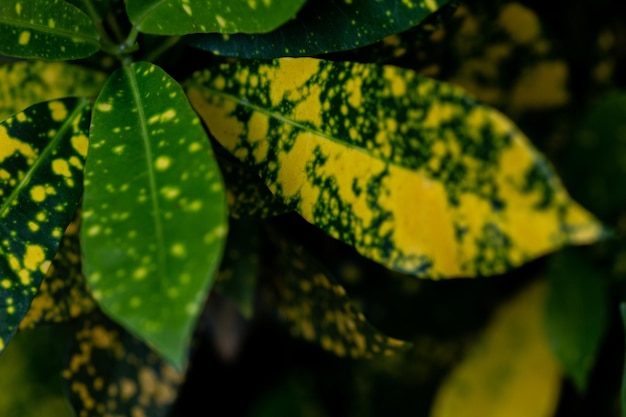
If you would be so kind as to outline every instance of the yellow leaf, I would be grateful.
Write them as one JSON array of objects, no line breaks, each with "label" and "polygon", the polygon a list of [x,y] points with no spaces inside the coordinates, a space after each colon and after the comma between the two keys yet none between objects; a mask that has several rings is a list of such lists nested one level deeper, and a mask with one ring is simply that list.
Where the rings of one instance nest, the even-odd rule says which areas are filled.
[{"label": "yellow leaf", "polygon": [[553,415],[557,404],[561,380],[559,367],[550,350],[543,322],[543,312],[546,293],[546,286],[543,281],[532,285],[496,311],[491,322],[464,358],[441,385],[434,402],[430,417],[549,417]]}]

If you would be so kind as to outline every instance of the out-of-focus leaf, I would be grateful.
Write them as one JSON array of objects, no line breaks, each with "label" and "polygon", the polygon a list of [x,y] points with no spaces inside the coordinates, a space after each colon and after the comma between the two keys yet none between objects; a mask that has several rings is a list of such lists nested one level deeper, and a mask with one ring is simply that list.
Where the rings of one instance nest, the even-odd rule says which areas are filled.
[{"label": "out-of-focus leaf", "polygon": [[615,221],[623,211],[626,206],[626,191],[608,179],[617,179],[626,178],[626,91],[620,90],[611,93],[596,102],[591,104],[588,112],[577,131],[576,146],[570,146],[564,157],[564,178],[567,184],[571,184],[572,194],[601,217]]},{"label": "out-of-focus leaf", "polygon": [[288,209],[281,200],[274,196],[269,190],[261,178],[252,170],[246,166],[220,147],[216,147],[216,157],[223,175],[226,188],[227,200],[229,207],[229,215],[234,218],[240,219],[251,218],[265,218],[274,216],[285,213]]},{"label": "out-of-focus leaf", "polygon": [[256,290],[260,269],[260,257],[261,241],[258,221],[251,219],[242,219],[240,220],[231,220],[227,243],[215,286],[215,290],[234,301],[245,318],[249,319],[253,316]]},{"label": "out-of-focus leaf", "polygon": [[608,310],[609,302],[606,283],[603,276],[599,276],[598,271],[575,250],[567,250],[557,254],[552,258],[547,272],[549,289],[546,312],[546,322],[551,348],[566,372],[572,379],[579,390],[584,391],[587,386],[587,377],[595,362],[597,353],[608,325]]},{"label": "out-of-focus leaf", "polygon": [[186,361],[186,349],[194,324],[212,283],[221,255],[227,231],[225,192],[217,163],[214,159],[208,137],[179,85],[162,70],[149,63],[139,62],[117,70],[106,83],[96,102],[91,128],[92,145],[86,167],[81,240],[85,277],[94,297],[106,312],[141,338],[181,369]]},{"label": "out-of-focus leaf", "polygon": [[351,302],[344,288],[302,247],[275,237],[278,252],[277,261],[277,268],[271,279],[275,291],[279,314],[288,325],[293,335],[319,344],[322,348],[339,356],[346,356],[354,358],[370,358],[381,355],[389,356],[408,349],[411,343],[386,336],[369,324],[364,316]]},{"label": "out-of-focus leaf", "polygon": [[271,31],[296,15],[300,8],[307,0],[214,0],[210,2],[199,0],[127,0],[126,7],[129,17],[141,32],[162,35],[177,35],[214,32],[228,34],[240,32],[247,33],[259,33]]},{"label": "out-of-focus leaf", "polygon": [[140,341],[100,313],[96,312],[83,320],[75,335],[62,375],[65,381],[70,400],[79,417],[88,417],[141,416],[164,417],[177,397],[183,376]]},{"label": "out-of-focus leaf", "polygon": [[87,133],[90,114],[90,105],[86,100],[69,98],[35,105],[0,123],[0,354],[5,347],[27,311],[53,259],[65,229],[72,219],[82,192],[83,169],[88,145]]},{"label": "out-of-focus leaf", "polygon": [[32,328],[45,324],[65,322],[90,312],[96,307],[94,301],[91,297],[85,284],[81,269],[81,257],[78,234],[80,227],[80,210],[66,230],[56,255],[45,277],[24,318],[20,324],[20,330]]},{"label": "out-of-focus leaf", "polygon": [[100,49],[98,31],[89,17],[78,8],[62,0],[43,0],[11,1],[5,0],[0,3],[0,53],[12,56],[28,58],[39,58],[47,60],[64,60],[82,58],[91,55]]},{"label": "out-of-focus leaf", "polygon": [[433,404],[431,416],[436,417],[504,417],[541,417],[552,416],[557,404],[560,386],[560,372],[556,359],[552,356],[548,343],[543,323],[546,286],[543,282],[535,283],[501,307],[495,314],[491,322],[463,359],[452,371],[440,387]]},{"label": "out-of-focus leaf", "polygon": [[111,0],[65,0],[69,3],[77,7],[90,17],[95,23],[101,22],[103,18],[109,10],[111,5]]},{"label": "out-of-focus leaf", "polygon": [[221,65],[217,71],[200,71],[189,81],[188,96],[216,139],[237,158],[258,171],[272,192],[306,219],[333,236],[355,247],[361,254],[392,269],[418,276],[445,277],[498,274],[567,244],[591,244],[603,234],[600,224],[585,210],[571,200],[548,163],[511,122],[495,110],[479,104],[458,87],[418,76],[415,72],[387,66],[286,58],[270,62],[248,62]]},{"label": "out-of-focus leaf", "polygon": [[[621,392],[621,399],[620,403],[621,403],[622,416],[626,415],[626,360],[623,367],[624,368],[622,381]],[[620,305],[620,310],[622,322],[626,332],[626,303],[622,302]]]},{"label": "out-of-focus leaf", "polygon": [[54,63],[39,61],[28,61],[0,65],[0,120],[3,120],[17,112],[37,103],[71,96],[88,97],[95,97],[98,93],[106,78],[105,73],[66,63]]},{"label": "out-of-focus leaf", "polygon": [[18,333],[0,358],[0,388],[4,394],[0,396],[0,416],[75,417],[63,391],[63,384],[59,374],[62,365],[67,331],[56,328],[48,327]]},{"label": "out-of-focus leaf", "polygon": [[198,35],[191,38],[190,42],[193,46],[207,50],[220,55],[233,56],[243,58],[274,58],[286,56],[308,56],[351,49],[373,43],[382,39],[386,36],[406,30],[420,22],[449,0],[385,0],[381,1],[359,0],[348,1],[340,0],[318,0],[308,2],[296,17],[276,30],[266,34],[237,34],[225,36],[216,34]]}]

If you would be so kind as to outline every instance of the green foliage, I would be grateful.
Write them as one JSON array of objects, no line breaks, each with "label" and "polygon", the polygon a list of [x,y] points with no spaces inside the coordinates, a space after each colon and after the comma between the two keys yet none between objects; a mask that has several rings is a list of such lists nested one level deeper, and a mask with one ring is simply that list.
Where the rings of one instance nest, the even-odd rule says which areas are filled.
[{"label": "green foliage", "polygon": [[[622,328],[615,324],[626,283],[624,195],[616,188],[624,174],[624,89],[618,21],[599,19],[585,48],[567,49],[567,39],[554,39],[556,20],[517,1],[367,0],[149,0],[0,0],[0,354],[3,388],[2,415],[45,414],[26,405],[26,395],[45,396],[40,409],[66,416],[69,403],[77,416],[172,416],[193,414],[193,392],[223,415],[340,415],[364,417],[391,414],[454,416],[560,416],[556,406],[604,393],[598,404],[618,404],[618,379],[601,373],[623,359]],[[52,386],[49,394],[36,384],[11,397],[12,384],[26,385],[25,376]],[[33,363],[50,345],[53,368]],[[67,401],[57,391],[49,372],[63,376]],[[618,415],[611,405],[598,405],[593,414]],[[234,397],[243,399],[220,410],[221,399]],[[586,21],[587,15],[573,6],[571,16]]]}]

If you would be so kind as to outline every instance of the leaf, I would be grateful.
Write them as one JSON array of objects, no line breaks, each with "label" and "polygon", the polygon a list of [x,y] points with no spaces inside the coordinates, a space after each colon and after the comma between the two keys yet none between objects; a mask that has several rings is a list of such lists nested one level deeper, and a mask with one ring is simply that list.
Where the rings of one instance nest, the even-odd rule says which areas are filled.
[{"label": "leaf", "polygon": [[296,17],[276,30],[266,34],[237,34],[226,36],[215,34],[197,35],[190,38],[189,43],[193,46],[221,55],[245,58],[274,58],[286,56],[308,56],[352,49],[374,43],[389,35],[404,31],[417,24],[449,0],[386,0],[380,1],[358,0],[349,1],[339,0],[318,0],[308,2]]},{"label": "leaf", "polygon": [[40,287],[19,327],[20,330],[34,328],[45,324],[66,322],[93,311],[96,306],[87,289],[81,269],[79,238],[78,234],[81,219],[79,210],[66,230],[56,255]]},{"label": "leaf", "polygon": [[65,0],[69,3],[75,6],[87,14],[95,23],[99,23],[103,20],[103,16],[105,16],[110,9],[111,5],[111,0]]},{"label": "leaf", "polygon": [[543,307],[545,299],[546,287],[543,282],[533,284],[501,307],[495,314],[488,326],[463,359],[446,378],[440,387],[431,410],[431,417],[467,417],[471,416],[490,417],[544,417],[553,415],[558,401],[560,385],[560,373],[556,360],[551,354],[543,325]]},{"label": "leaf", "polygon": [[234,0],[216,0],[209,2],[198,0],[127,0],[126,5],[127,12],[133,24],[143,33],[166,35],[181,35],[185,34],[215,32],[227,34],[239,32],[252,33],[267,32],[279,26],[294,16],[306,0]]},{"label": "leaf", "polygon": [[260,272],[261,240],[260,233],[260,224],[255,219],[230,220],[229,234],[226,247],[215,286],[215,290],[234,301],[245,319],[249,319],[253,316],[257,283]]},{"label": "leaf", "polygon": [[0,119],[3,120],[17,112],[37,103],[71,96],[88,97],[95,97],[99,91],[106,78],[104,73],[90,69],[66,63],[54,62],[31,61],[27,62],[16,62],[0,66]]},{"label": "leaf", "polygon": [[287,207],[277,198],[271,193],[267,187],[255,172],[246,166],[220,147],[215,147],[216,158],[223,176],[227,191],[227,200],[229,207],[229,215],[234,218],[266,218],[276,216],[289,211]]},{"label": "leaf", "polygon": [[56,252],[64,230],[72,219],[82,192],[83,168],[87,151],[88,141],[87,135],[90,112],[90,105],[86,100],[69,98],[35,105],[0,124],[0,255],[0,347],[1,353],[26,313]]},{"label": "leaf", "polygon": [[546,311],[546,322],[551,348],[566,372],[572,379],[579,391],[585,391],[587,386],[587,378],[594,365],[600,346],[608,326],[607,307],[609,303],[606,280],[602,276],[598,276],[598,271],[578,252],[570,250],[557,254],[551,259],[548,274],[549,290]]},{"label": "leaf", "polygon": [[0,3],[0,53],[12,56],[28,58],[39,58],[47,60],[64,60],[81,58],[89,56],[97,52],[100,48],[98,31],[89,17],[78,8],[61,0],[43,0],[11,1],[5,0]]},{"label": "leaf", "polygon": [[195,74],[188,86],[188,96],[215,138],[236,157],[257,170],[272,192],[307,220],[333,236],[355,247],[361,254],[392,269],[417,276],[448,277],[497,274],[567,244],[588,244],[600,238],[602,229],[592,216],[569,198],[547,161],[533,148],[526,137],[502,114],[478,103],[456,86],[428,79],[397,67],[303,59],[280,59],[269,63],[245,62]]},{"label": "leaf", "polygon": [[83,270],[93,295],[105,312],[150,345],[180,369],[186,360],[186,344],[217,269],[227,231],[225,191],[206,133],[186,99],[180,86],[161,69],[149,63],[139,62],[113,72],[96,101],[91,128],[92,146],[86,168],[83,220],[81,239],[83,254]]},{"label": "leaf", "polygon": [[293,336],[317,343],[324,349],[341,357],[346,356],[354,358],[370,358],[382,355],[389,356],[408,349],[412,344],[386,336],[369,324],[364,316],[351,302],[344,289],[303,247],[275,238],[278,254],[278,267],[272,279],[276,294],[279,313],[282,319],[288,323]]},{"label": "leaf", "polygon": [[170,365],[163,361],[142,342],[99,313],[95,313],[82,321],[74,336],[62,375],[65,381],[70,401],[74,407],[78,416],[85,417],[143,416],[165,417],[177,397],[183,376]]}]

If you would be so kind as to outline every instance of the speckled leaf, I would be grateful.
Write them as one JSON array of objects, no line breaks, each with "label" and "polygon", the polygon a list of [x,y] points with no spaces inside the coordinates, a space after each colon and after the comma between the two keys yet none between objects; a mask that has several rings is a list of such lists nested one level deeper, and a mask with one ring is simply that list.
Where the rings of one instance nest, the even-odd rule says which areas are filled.
[{"label": "speckled leaf", "polygon": [[214,32],[227,34],[240,32],[247,33],[259,33],[271,31],[290,19],[294,17],[306,0],[214,0],[210,2],[199,0],[126,0],[126,6],[129,17],[141,32],[164,35],[180,35],[194,33],[205,33]]},{"label": "speckled leaf", "polygon": [[87,100],[69,98],[35,105],[0,124],[0,255],[0,353],[2,351],[27,311],[56,252],[64,230],[72,219],[82,192],[83,167],[88,145],[87,137],[90,109]]},{"label": "speckled leaf", "polygon": [[32,301],[29,309],[19,326],[20,330],[34,328],[44,324],[65,322],[77,318],[94,310],[96,306],[85,284],[81,269],[81,258],[78,233],[80,226],[80,209],[66,230],[56,255],[45,277],[37,294]]},{"label": "speckled leaf", "polygon": [[483,333],[441,385],[434,401],[431,413],[431,417],[498,417],[507,416],[540,417],[552,416],[556,408],[561,381],[559,367],[549,348],[545,330],[543,326],[543,311],[546,289],[545,282],[535,283],[504,305],[500,307]]},{"label": "speckled leaf", "polygon": [[94,297],[106,312],[145,341],[181,369],[186,360],[186,345],[219,263],[227,230],[225,192],[220,173],[205,132],[179,85],[162,70],[152,64],[140,62],[117,70],[106,83],[96,102],[91,127],[92,146],[86,168],[81,239],[83,254],[83,270]]},{"label": "speckled leaf", "polygon": [[449,0],[385,0],[381,1],[361,0],[318,0],[308,2],[296,17],[276,30],[266,34],[238,34],[225,36],[217,34],[195,35],[189,39],[190,45],[222,55],[246,58],[273,58],[287,56],[308,56],[331,52],[347,50],[374,43],[389,35],[404,31],[417,24]]},{"label": "speckled leaf", "polygon": [[30,61],[26,62],[17,62],[0,65],[0,121],[29,106],[45,101],[67,97],[95,97],[98,93],[106,78],[105,74],[95,70],[66,63],[58,62]]},{"label": "speckled leaf", "polygon": [[216,157],[223,175],[227,191],[227,200],[229,208],[229,215],[234,218],[266,218],[285,213],[289,210],[280,199],[273,195],[259,176],[252,170],[246,166],[220,147],[216,147]]},{"label": "speckled leaf", "polygon": [[215,286],[215,290],[232,300],[236,304],[244,318],[249,319],[253,316],[257,282],[260,272],[261,242],[259,221],[253,219],[243,219],[239,220],[231,220],[229,228],[227,243]]},{"label": "speckled leaf", "polygon": [[188,85],[188,96],[216,139],[235,156],[258,171],[272,192],[307,220],[357,249],[361,254],[392,269],[419,276],[446,277],[497,274],[568,243],[585,244],[597,240],[603,230],[589,213],[571,200],[547,161],[535,150],[524,135],[500,113],[475,101],[458,87],[428,79],[395,67],[288,58],[267,63],[255,62],[222,65],[219,70],[196,73]]},{"label": "speckled leaf", "polygon": [[277,299],[278,311],[282,319],[288,324],[293,335],[320,344],[322,348],[339,356],[346,356],[354,358],[370,358],[381,355],[389,356],[410,348],[410,343],[386,336],[369,324],[363,314],[353,305],[342,286],[302,247],[280,239],[276,239],[278,254],[277,269],[272,279]]},{"label": "speckled leaf", "polygon": [[183,378],[181,374],[161,359],[142,342],[98,312],[95,312],[81,322],[73,340],[63,374],[70,400],[76,411],[76,415],[80,417],[149,416],[154,417],[165,417],[176,398]]},{"label": "speckled leaf", "polygon": [[47,60],[63,60],[81,58],[94,54],[100,49],[98,31],[88,16],[76,7],[61,0],[1,0],[0,5],[0,53],[11,56],[30,58],[39,58]]},{"label": "speckled leaf", "polygon": [[608,307],[610,303],[608,298],[606,277],[601,276],[596,268],[577,251],[570,249],[556,255],[552,258],[547,272],[549,287],[546,311],[546,320],[551,348],[564,369],[580,391],[584,391],[587,386],[587,378],[595,363],[596,357],[608,325]]}]

